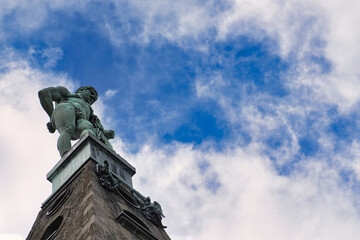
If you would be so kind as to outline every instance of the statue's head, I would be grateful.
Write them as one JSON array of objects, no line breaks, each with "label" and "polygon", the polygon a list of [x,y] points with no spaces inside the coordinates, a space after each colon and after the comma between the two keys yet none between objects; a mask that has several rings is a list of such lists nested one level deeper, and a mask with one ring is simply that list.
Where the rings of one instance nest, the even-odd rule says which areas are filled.
[{"label": "statue's head", "polygon": [[90,86],[83,86],[78,89],[77,89],[75,93],[81,96],[87,103],[92,104],[98,99],[98,94],[94,87]]}]

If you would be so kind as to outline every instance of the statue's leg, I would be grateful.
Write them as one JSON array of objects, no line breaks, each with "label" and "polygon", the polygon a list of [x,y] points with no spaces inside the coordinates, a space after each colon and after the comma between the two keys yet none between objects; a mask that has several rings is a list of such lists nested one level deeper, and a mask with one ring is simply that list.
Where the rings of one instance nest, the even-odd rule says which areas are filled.
[{"label": "statue's leg", "polygon": [[79,135],[80,138],[85,135],[85,134],[89,132],[95,136],[96,136],[96,133],[92,124],[90,121],[83,119],[78,119],[76,125],[76,132],[79,133],[80,137]]},{"label": "statue's leg", "polygon": [[52,117],[54,120],[55,125],[57,130],[59,131],[60,135],[58,139],[57,145],[60,155],[63,156],[71,147],[71,137],[73,134],[75,130],[76,125],[76,116],[74,108],[70,105],[65,103],[61,104],[59,104],[55,109]]}]

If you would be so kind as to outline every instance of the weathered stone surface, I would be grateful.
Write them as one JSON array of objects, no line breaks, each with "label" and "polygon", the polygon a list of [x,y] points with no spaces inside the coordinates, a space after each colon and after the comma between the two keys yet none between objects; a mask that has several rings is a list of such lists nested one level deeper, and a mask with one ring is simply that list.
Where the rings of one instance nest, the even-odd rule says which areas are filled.
[{"label": "weathered stone surface", "polygon": [[[162,227],[158,227],[144,217],[140,209],[132,206],[115,193],[102,187],[95,171],[97,163],[93,160],[89,160],[56,193],[51,198],[46,201],[38,215],[34,225],[29,234],[26,240],[36,240],[55,239],[78,240],[125,240],[152,239],[139,232],[131,232],[117,221],[117,217],[123,212],[131,213],[140,225],[144,225],[147,230],[159,240],[166,240],[170,239]],[[53,237],[43,235],[47,232],[54,230],[49,228],[53,222],[61,216],[63,220],[59,226]],[[68,190],[71,192],[68,196],[57,209],[48,217],[46,213],[51,211],[57,201]],[[120,184],[121,191],[124,191],[130,194],[131,189],[125,184]]]}]

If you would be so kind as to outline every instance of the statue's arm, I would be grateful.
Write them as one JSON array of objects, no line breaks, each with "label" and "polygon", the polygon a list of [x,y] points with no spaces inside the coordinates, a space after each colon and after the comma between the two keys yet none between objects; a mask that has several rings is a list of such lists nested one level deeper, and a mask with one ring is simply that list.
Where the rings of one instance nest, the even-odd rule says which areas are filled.
[{"label": "statue's arm", "polygon": [[101,129],[101,130],[106,138],[109,139],[113,139],[115,136],[115,131],[113,130],[105,130],[102,124],[101,123],[100,119],[92,112],[94,111],[91,111],[91,115],[90,120],[96,129],[97,128]]},{"label": "statue's arm", "polygon": [[104,130],[104,134],[107,139],[114,139],[115,135],[115,131],[110,129],[108,130]]},{"label": "statue's arm", "polygon": [[70,93],[68,89],[64,87],[60,86],[56,87],[51,87],[45,88],[39,91],[38,94],[40,102],[43,108],[50,118],[51,118],[54,108],[53,102],[60,102],[60,101],[65,99]]}]

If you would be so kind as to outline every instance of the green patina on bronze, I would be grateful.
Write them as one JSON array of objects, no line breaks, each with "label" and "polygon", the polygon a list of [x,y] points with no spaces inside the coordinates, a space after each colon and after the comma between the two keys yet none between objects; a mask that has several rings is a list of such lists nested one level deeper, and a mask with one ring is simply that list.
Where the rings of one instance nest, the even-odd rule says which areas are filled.
[{"label": "green patina on bronze", "polygon": [[[75,140],[79,139],[84,135],[89,132],[96,136],[100,140],[104,142],[110,149],[113,149],[108,139],[113,139],[115,134],[113,130],[105,130],[98,117],[94,114],[91,105],[98,99],[98,94],[94,88],[90,86],[81,87],[73,94],[66,88],[62,86],[58,86],[56,87],[50,87],[42,89],[38,93],[41,105],[50,118],[50,120],[47,124],[47,127],[50,133],[54,133],[56,129],[60,134],[57,144],[58,149],[61,156],[68,152],[71,147],[71,140]],[[53,102],[55,102],[55,108],[53,103]]]}]

